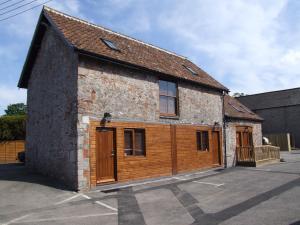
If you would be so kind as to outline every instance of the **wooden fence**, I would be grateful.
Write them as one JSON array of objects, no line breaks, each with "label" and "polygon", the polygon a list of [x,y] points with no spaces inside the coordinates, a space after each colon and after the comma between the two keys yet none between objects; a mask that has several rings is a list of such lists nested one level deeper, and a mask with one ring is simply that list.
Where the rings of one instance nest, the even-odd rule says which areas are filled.
[{"label": "wooden fence", "polygon": [[280,148],[275,146],[267,145],[263,145],[265,146],[258,146],[254,148],[255,156],[255,160],[256,162],[266,160],[275,160],[280,159]]},{"label": "wooden fence", "polygon": [[18,153],[21,152],[25,150],[25,141],[21,140],[18,140],[14,141],[10,141],[0,142],[0,163],[14,163],[19,162],[18,159]]},{"label": "wooden fence", "polygon": [[284,133],[280,134],[269,134],[263,135],[268,138],[271,143],[271,145],[280,147],[280,150],[283,151],[291,151],[291,137],[289,133]]},{"label": "wooden fence", "polygon": [[256,166],[262,163],[270,161],[270,162],[276,160],[280,161],[280,148],[275,146],[267,145],[262,145],[264,146],[246,147],[238,147],[236,150],[237,161],[237,165],[246,166]]}]

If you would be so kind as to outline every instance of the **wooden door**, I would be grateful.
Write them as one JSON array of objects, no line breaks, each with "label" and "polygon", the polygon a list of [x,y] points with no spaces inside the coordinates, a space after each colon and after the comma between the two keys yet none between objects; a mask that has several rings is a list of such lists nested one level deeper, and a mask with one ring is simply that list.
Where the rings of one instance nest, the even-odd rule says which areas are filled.
[{"label": "wooden door", "polygon": [[220,146],[220,132],[218,131],[213,131],[212,134],[212,152],[213,164],[216,165],[221,165],[221,161]]},{"label": "wooden door", "polygon": [[237,127],[236,138],[236,153],[237,161],[240,162],[249,162],[254,161],[253,145],[252,134],[252,128],[250,127]]},{"label": "wooden door", "polygon": [[110,182],[116,181],[115,180],[115,140],[114,129],[106,128],[102,128],[97,130],[96,141],[96,156],[97,158],[96,163],[96,167],[97,183]]}]

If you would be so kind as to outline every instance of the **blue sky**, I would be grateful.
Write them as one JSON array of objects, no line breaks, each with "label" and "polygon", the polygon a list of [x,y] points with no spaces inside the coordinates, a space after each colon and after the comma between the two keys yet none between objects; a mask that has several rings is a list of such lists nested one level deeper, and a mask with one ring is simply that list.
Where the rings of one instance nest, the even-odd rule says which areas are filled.
[{"label": "blue sky", "polygon": [[[178,0],[107,0],[103,1],[91,0],[54,0],[46,5],[56,9],[117,31],[188,57],[206,71],[226,86],[233,92],[243,92],[247,94],[289,88],[300,87],[300,1],[296,0],[189,0],[182,1]],[[20,90],[16,87],[41,8],[40,7],[6,21],[0,22],[0,116],[9,103],[26,102],[26,90]],[[10,14],[0,16],[1,20]],[[8,3],[18,2],[16,0],[12,0]],[[35,5],[44,1],[38,0]],[[0,14],[6,10],[0,10]],[[0,9],[6,5],[2,4]],[[0,0],[0,4],[5,1]]]}]

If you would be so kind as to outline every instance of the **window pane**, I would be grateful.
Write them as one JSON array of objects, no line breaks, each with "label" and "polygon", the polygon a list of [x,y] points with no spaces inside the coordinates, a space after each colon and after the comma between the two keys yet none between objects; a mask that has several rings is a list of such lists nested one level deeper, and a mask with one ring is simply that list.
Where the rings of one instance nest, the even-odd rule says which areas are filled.
[{"label": "window pane", "polygon": [[132,149],[130,150],[126,150],[125,148],[125,156],[128,156],[133,155],[133,150]]},{"label": "window pane", "polygon": [[124,133],[124,138],[125,150],[125,154],[128,155],[132,155],[133,153],[133,132],[130,130],[125,130]]},{"label": "window pane", "polygon": [[201,132],[197,132],[196,134],[197,144],[197,150],[201,150],[201,144],[202,146],[201,141]]},{"label": "window pane", "polygon": [[177,91],[176,84],[171,82],[168,82],[168,96],[171,96],[176,97]]},{"label": "window pane", "polygon": [[168,93],[168,82],[160,80],[159,83],[159,87],[160,95],[167,95]]},{"label": "window pane", "polygon": [[176,114],[176,99],[172,97],[168,97],[168,106],[167,108],[168,114]]},{"label": "window pane", "polygon": [[160,113],[168,113],[168,97],[162,96],[160,96]]},{"label": "window pane", "polygon": [[137,130],[139,129],[135,130],[135,155],[144,155],[145,151],[145,134],[144,130]]},{"label": "window pane", "polygon": [[209,150],[209,140],[208,131],[203,131],[202,134],[202,147],[203,145],[202,150],[207,151]]}]

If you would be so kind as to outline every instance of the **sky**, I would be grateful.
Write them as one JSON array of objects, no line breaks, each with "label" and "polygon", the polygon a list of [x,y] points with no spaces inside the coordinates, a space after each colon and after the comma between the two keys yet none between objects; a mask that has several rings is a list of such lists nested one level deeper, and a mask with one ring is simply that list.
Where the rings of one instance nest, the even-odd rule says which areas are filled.
[{"label": "sky", "polygon": [[[50,7],[144,41],[187,57],[231,90],[231,93],[239,92],[250,94],[291,88],[300,87],[300,0],[166,0],[53,0],[46,4]],[[9,104],[22,102],[26,103],[26,90],[16,88],[41,9],[41,6],[25,13],[0,22],[0,116]],[[19,0],[11,0],[5,4],[6,0],[0,0],[0,20],[15,13],[47,1],[45,0],[38,0],[16,11],[5,13],[14,7],[3,9],[11,4],[19,2]],[[16,6],[32,2],[30,0],[25,0]]]}]

